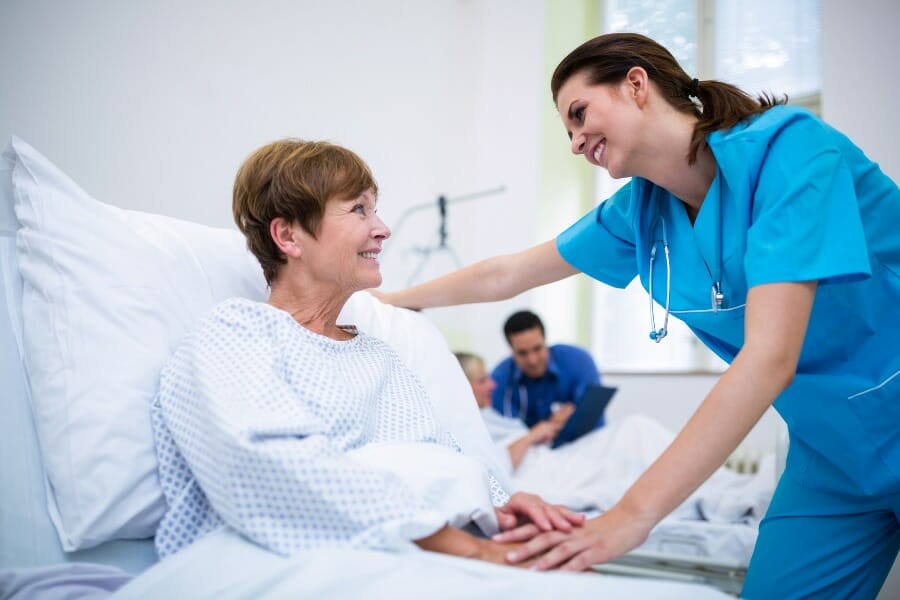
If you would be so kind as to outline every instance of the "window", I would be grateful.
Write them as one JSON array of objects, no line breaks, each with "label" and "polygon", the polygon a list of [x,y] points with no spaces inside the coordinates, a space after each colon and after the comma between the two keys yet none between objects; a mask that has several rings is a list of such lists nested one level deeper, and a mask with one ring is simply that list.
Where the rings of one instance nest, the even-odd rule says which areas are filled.
[{"label": "window", "polygon": [[[779,96],[787,94],[791,100],[818,112],[821,74],[818,0],[738,2],[734,0],[606,0],[600,10],[600,31],[631,31],[648,35],[668,48],[687,72],[701,79],[719,79],[736,85],[753,94],[767,91]],[[606,371],[634,372],[721,371],[726,365],[705,348],[684,324],[672,317],[669,321],[669,336],[658,345],[650,340],[650,305],[648,297],[638,281],[634,281],[624,293],[600,284],[593,286],[592,337],[593,352]],[[626,181],[612,180],[603,170],[596,170],[596,191],[598,200],[606,199]],[[655,305],[657,327],[661,326],[664,310]]]}]

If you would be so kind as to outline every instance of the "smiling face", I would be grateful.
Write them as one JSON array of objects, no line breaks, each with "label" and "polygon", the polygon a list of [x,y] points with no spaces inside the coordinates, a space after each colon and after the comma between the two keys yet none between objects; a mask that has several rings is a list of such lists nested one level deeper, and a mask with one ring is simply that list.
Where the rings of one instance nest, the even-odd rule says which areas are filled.
[{"label": "smiling face", "polygon": [[572,153],[584,155],[591,164],[605,168],[614,179],[634,175],[634,158],[638,148],[637,143],[642,126],[639,96],[642,90],[636,89],[628,78],[619,84],[589,84],[586,71],[581,71],[569,78],[560,88],[557,98],[557,108],[572,142]]},{"label": "smiling face", "polygon": [[356,291],[378,287],[382,281],[378,259],[383,243],[390,235],[390,230],[378,216],[376,210],[377,197],[372,190],[366,190],[358,198],[329,200],[314,238],[297,225],[293,230],[301,250],[300,258],[306,284],[310,286],[322,286],[343,295],[348,295]]}]

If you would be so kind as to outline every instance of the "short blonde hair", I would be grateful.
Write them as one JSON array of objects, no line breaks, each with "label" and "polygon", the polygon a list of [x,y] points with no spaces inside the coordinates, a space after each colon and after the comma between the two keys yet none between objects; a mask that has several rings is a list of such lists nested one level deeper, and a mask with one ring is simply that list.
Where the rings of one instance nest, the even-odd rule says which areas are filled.
[{"label": "short blonde hair", "polygon": [[461,366],[463,371],[470,383],[476,379],[476,369],[480,368],[484,369],[484,360],[479,356],[471,353],[463,352],[455,352],[454,354]]}]

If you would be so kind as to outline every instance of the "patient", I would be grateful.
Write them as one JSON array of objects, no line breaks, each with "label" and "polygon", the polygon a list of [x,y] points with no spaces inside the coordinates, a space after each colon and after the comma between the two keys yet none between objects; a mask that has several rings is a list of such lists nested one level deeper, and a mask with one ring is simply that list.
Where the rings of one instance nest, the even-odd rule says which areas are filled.
[{"label": "patient", "polygon": [[506,417],[492,408],[492,394],[497,385],[486,369],[482,358],[473,354],[464,352],[454,352],[470,384],[483,419],[494,442],[505,446],[511,462],[513,471],[518,468],[528,450],[533,446],[552,442],[565,424],[575,407],[573,403],[563,403],[548,419],[540,421],[529,429],[520,418]]},{"label": "patient", "polygon": [[[161,484],[169,507],[155,537],[160,558],[178,551],[224,523],[263,547],[286,556],[315,547],[344,545],[380,549],[400,548],[409,540],[428,550],[502,563],[509,547],[447,525],[448,518],[391,471],[369,467],[349,455],[374,443],[427,443],[457,454],[460,446],[438,420],[422,384],[386,343],[336,322],[341,309],[353,292],[381,285],[378,255],[391,232],[376,213],[377,186],[366,164],[351,151],[328,143],[282,140],[255,151],[240,168],[233,189],[233,217],[259,262],[271,291],[266,304],[237,298],[220,303],[184,340],[163,372],[152,410]],[[572,529],[583,517],[527,494],[507,495],[491,474],[483,494],[495,508],[501,530],[529,520],[543,529]]]}]

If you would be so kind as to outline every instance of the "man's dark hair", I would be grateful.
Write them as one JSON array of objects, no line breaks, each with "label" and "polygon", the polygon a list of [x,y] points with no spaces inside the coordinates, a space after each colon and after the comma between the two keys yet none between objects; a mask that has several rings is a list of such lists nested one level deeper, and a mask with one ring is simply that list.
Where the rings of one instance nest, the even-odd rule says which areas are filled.
[{"label": "man's dark hair", "polygon": [[530,311],[525,310],[514,313],[506,320],[503,330],[508,344],[512,335],[538,327],[540,329],[542,336],[546,334],[542,322],[536,314]]}]

